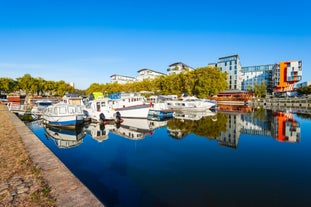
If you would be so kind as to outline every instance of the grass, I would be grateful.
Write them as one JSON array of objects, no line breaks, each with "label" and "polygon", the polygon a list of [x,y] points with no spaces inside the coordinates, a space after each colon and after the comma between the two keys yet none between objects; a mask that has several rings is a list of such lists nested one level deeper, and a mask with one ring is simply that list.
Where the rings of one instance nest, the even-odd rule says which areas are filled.
[{"label": "grass", "polygon": [[55,206],[56,201],[54,197],[52,196],[51,189],[43,178],[40,169],[32,162],[30,157],[24,146],[22,141],[17,132],[14,125],[10,120],[9,113],[5,111],[5,106],[0,104],[0,173],[0,182],[5,182],[9,183],[13,177],[18,177],[25,181],[30,187],[29,191],[24,195],[19,195],[12,201],[6,197],[9,195],[3,194],[0,195],[0,206]]}]

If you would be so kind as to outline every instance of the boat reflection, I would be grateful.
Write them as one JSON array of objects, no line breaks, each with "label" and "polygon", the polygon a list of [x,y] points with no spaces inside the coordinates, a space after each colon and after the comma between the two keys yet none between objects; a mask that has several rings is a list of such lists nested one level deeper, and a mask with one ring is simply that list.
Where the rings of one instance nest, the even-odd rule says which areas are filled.
[{"label": "boat reflection", "polygon": [[204,117],[211,116],[215,116],[216,114],[216,112],[215,111],[207,110],[205,111],[176,111],[173,113],[173,117],[177,119],[184,120],[199,120]]},{"label": "boat reflection", "polygon": [[101,124],[97,123],[91,123],[85,126],[87,135],[88,134],[99,142],[101,142],[108,139],[109,138],[109,134],[112,133],[131,140],[140,140],[144,139],[147,135],[152,135],[154,130],[158,128],[165,127],[167,124],[167,120],[162,121],[143,119],[136,119],[124,118],[121,123],[116,124],[114,123]]},{"label": "boat reflection", "polygon": [[86,132],[88,134],[93,138],[99,142],[102,142],[108,139],[108,136],[110,131],[114,131],[116,128],[116,124],[111,123],[111,124],[93,123],[91,123],[85,126]]},{"label": "boat reflection", "polygon": [[300,124],[294,118],[293,114],[287,112],[275,111],[263,109],[257,109],[251,113],[240,113],[229,111],[218,112],[215,116],[209,117],[204,117],[198,120],[182,119],[177,119],[177,118],[169,120],[167,129],[170,136],[175,139],[183,139],[189,134],[194,134],[198,136],[202,136],[212,140],[216,140],[219,145],[231,148],[237,148],[240,137],[243,134],[250,135],[254,135],[266,137],[271,137],[277,141],[284,142],[296,143],[300,141]]},{"label": "boat reflection", "polygon": [[44,125],[44,128],[46,133],[45,134],[47,138],[52,138],[57,146],[60,148],[69,148],[77,146],[81,144],[85,135],[85,131],[83,127],[80,127],[73,129],[56,128],[51,126]]}]

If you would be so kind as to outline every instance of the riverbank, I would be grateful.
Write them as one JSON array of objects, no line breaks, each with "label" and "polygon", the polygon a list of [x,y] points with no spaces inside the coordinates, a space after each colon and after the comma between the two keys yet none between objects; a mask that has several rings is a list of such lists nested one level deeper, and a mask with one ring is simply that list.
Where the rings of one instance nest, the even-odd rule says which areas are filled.
[{"label": "riverbank", "polygon": [[31,131],[29,128],[12,113],[8,111],[5,105],[0,104],[0,155],[1,159],[0,166],[0,206],[90,206],[103,206],[98,200],[66,167]]}]

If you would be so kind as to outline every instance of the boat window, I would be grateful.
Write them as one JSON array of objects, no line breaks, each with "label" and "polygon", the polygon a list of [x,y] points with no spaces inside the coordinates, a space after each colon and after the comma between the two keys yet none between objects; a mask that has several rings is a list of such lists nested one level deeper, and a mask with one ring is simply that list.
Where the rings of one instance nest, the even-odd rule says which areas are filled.
[{"label": "boat window", "polygon": [[58,111],[56,106],[54,109],[54,113],[53,111],[54,114],[59,114],[57,113]]},{"label": "boat window", "polygon": [[66,108],[64,107],[59,107],[59,114],[66,114]]},{"label": "boat window", "polygon": [[76,111],[77,113],[81,113],[82,111],[80,107],[76,107]]},{"label": "boat window", "polygon": [[75,112],[75,108],[73,107],[68,107],[68,110],[70,114],[74,114]]}]

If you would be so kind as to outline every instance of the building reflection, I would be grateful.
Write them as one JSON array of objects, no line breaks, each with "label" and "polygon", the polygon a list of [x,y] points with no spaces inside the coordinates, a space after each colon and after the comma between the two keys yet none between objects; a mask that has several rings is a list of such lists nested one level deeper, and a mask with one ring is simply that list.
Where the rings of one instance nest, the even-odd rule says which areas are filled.
[{"label": "building reflection", "polygon": [[60,148],[69,148],[77,146],[81,144],[85,135],[85,131],[83,127],[79,127],[74,129],[54,128],[55,127],[47,126],[45,124],[44,128],[45,132],[45,136],[48,138],[52,138],[56,145]]},{"label": "building reflection", "polygon": [[277,141],[295,143],[300,141],[300,124],[296,121],[291,113],[285,112],[262,109],[257,109],[250,113],[248,110],[235,112],[230,109],[217,112],[216,118],[206,117],[196,121],[192,120],[183,120],[173,119],[168,121],[168,132],[171,137],[175,139],[184,139],[187,135],[192,133],[198,136],[203,136],[207,138],[216,140],[219,145],[231,148],[237,148],[241,134],[247,135],[271,137]]}]

